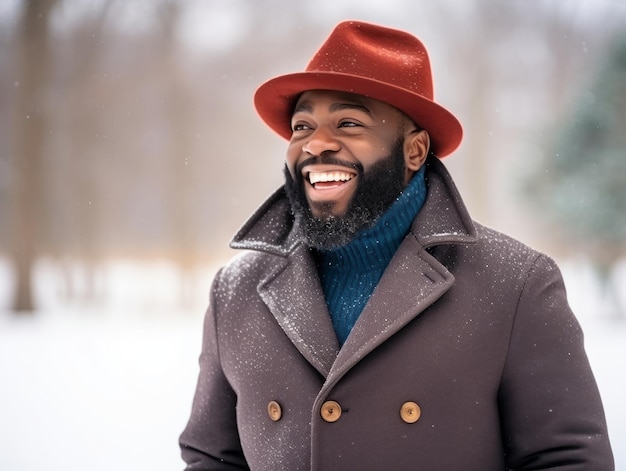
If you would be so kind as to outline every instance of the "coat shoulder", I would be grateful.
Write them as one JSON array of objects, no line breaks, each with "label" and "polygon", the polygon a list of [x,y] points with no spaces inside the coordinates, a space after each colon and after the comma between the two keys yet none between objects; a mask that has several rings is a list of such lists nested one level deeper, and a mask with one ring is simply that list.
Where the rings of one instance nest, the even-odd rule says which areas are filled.
[{"label": "coat shoulder", "polygon": [[240,286],[249,282],[253,282],[256,284],[270,271],[278,264],[276,262],[277,256],[268,254],[257,250],[243,250],[230,259],[219,271],[217,277],[220,286],[227,287],[233,287]]},{"label": "coat shoulder", "polygon": [[513,237],[489,227],[475,223],[477,230],[477,238],[476,251],[480,253],[484,260],[489,261],[494,268],[503,265],[512,268],[518,267],[519,269],[526,270],[530,265],[534,265],[538,259],[543,258],[551,260],[549,256],[535,249]]},{"label": "coat shoulder", "polygon": [[551,257],[535,249],[511,236],[475,222],[476,232],[476,238],[473,243],[467,244],[444,246],[438,246],[433,253],[438,260],[457,277],[457,283],[462,283],[466,279],[477,281],[481,280],[485,287],[507,286],[507,291],[511,289],[518,292],[523,289],[530,277],[560,275],[557,265]]}]

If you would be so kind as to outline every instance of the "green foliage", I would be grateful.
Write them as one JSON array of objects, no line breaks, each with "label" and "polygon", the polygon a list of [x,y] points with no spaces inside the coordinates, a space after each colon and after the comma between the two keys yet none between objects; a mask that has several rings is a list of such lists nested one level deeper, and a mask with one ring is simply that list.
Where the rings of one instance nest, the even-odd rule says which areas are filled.
[{"label": "green foliage", "polygon": [[626,34],[615,41],[588,92],[581,95],[570,118],[556,134],[553,144],[554,152],[540,163],[540,168],[536,169],[528,186],[529,194],[537,203],[537,210],[562,228],[568,242],[575,244],[579,242],[592,242],[626,248]]}]

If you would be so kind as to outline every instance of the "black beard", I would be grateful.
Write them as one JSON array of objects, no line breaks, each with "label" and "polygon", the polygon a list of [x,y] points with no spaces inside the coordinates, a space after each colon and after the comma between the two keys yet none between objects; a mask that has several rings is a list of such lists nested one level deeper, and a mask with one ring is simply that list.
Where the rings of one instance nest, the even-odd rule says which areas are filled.
[{"label": "black beard", "polygon": [[[354,239],[357,233],[374,225],[379,218],[396,200],[403,189],[406,169],[403,152],[403,138],[396,141],[390,155],[377,161],[365,174],[361,165],[350,165],[351,169],[358,171],[358,185],[344,215],[336,216],[330,214],[331,205],[321,209],[329,214],[318,218],[312,214],[304,189],[304,178],[298,167],[294,180],[286,164],[284,170],[286,183],[285,188],[294,216],[303,229],[303,239],[308,246],[321,250],[331,250],[346,245]],[[322,163],[336,163],[333,159],[322,157],[318,160]]]}]

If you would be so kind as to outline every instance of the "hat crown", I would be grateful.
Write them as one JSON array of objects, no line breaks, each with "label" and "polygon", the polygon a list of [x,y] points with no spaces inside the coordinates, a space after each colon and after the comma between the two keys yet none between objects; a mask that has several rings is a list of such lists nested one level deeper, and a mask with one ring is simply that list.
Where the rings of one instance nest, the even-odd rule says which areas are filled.
[{"label": "hat crown", "polygon": [[433,100],[433,91],[432,76],[429,58],[426,49],[420,40],[405,32],[366,23],[349,21],[338,24],[307,66],[307,72],[331,72],[356,76],[378,81],[409,90],[430,100]]}]

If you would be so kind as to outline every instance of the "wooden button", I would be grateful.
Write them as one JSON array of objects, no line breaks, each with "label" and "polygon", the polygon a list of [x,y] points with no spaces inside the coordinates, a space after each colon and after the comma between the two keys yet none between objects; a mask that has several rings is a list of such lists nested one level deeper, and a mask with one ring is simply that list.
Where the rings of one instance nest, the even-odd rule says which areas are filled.
[{"label": "wooden button", "polygon": [[326,401],[321,408],[321,415],[323,419],[327,422],[332,423],[337,421],[340,417],[342,412],[341,407],[336,401]]},{"label": "wooden button", "polygon": [[417,422],[419,419],[421,414],[421,410],[419,406],[414,402],[409,401],[402,404],[400,411],[400,415],[403,421],[410,424]]},{"label": "wooden button", "polygon": [[280,405],[277,401],[272,400],[268,404],[267,408],[268,414],[271,420],[275,422],[279,421],[281,419],[282,415],[282,409]]}]

